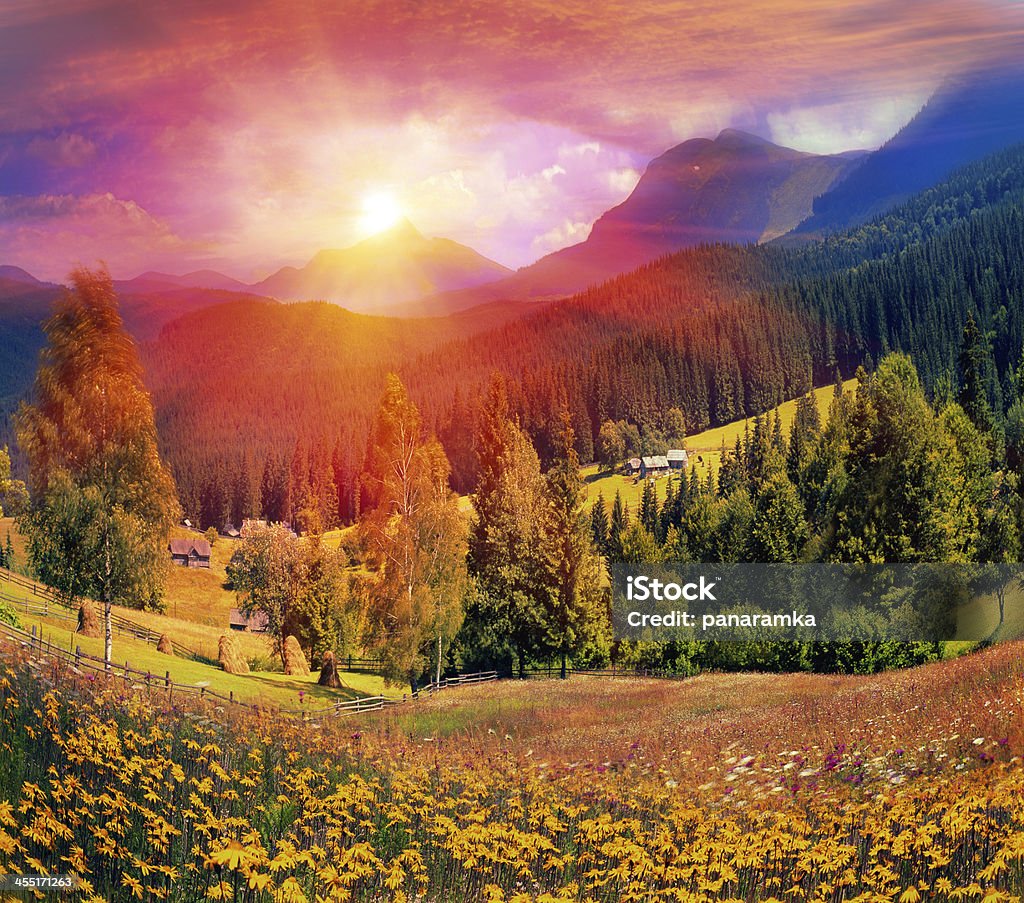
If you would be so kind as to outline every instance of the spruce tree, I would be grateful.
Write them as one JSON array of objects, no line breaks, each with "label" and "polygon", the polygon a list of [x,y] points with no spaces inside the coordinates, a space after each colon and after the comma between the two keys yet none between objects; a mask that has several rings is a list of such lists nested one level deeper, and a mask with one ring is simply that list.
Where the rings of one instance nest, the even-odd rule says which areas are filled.
[{"label": "spruce tree", "polygon": [[986,380],[990,351],[987,340],[979,328],[972,314],[968,314],[964,328],[959,359],[960,390],[958,399],[961,406],[976,427],[983,432],[990,433],[994,425],[992,411],[989,403]]},{"label": "spruce tree", "polygon": [[607,555],[608,549],[608,537],[609,523],[608,514],[603,494],[599,494],[598,498],[593,505],[591,511],[591,530],[592,540],[596,549],[603,555]]},{"label": "spruce tree", "polygon": [[551,607],[544,555],[543,514],[546,504],[546,489],[537,452],[512,417],[503,376],[494,374],[480,410],[476,440],[478,482],[472,498],[474,513],[468,546],[468,567],[479,589],[467,626],[491,666],[500,657],[510,667],[514,661],[523,677],[529,659],[548,651],[545,623],[546,613]]},{"label": "spruce tree", "polygon": [[621,494],[617,489],[610,517],[608,540],[608,558],[612,561],[622,561],[622,534],[629,525],[629,514],[628,507],[624,505]]},{"label": "spruce tree", "polygon": [[564,679],[567,675],[569,657],[589,641],[596,640],[607,626],[602,608],[597,561],[592,550],[589,527],[583,507],[585,488],[580,474],[573,429],[568,411],[563,411],[556,459],[546,478],[548,503],[545,522],[545,542],[552,592],[548,631],[552,646],[560,660],[560,675]]},{"label": "spruce tree", "polygon": [[640,512],[640,522],[649,533],[658,541],[660,530],[660,523],[656,488],[653,480],[649,479],[644,481],[641,499]]}]

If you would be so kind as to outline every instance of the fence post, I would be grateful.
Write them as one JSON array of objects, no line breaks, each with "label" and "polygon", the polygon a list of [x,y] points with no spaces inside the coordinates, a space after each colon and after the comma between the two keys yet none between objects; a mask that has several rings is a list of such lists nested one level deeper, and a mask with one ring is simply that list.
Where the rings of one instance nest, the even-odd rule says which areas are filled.
[{"label": "fence post", "polygon": [[165,685],[169,692],[171,688],[171,683],[169,669],[165,673]]},{"label": "fence post", "polygon": [[233,690],[229,690],[229,702],[233,704],[234,702],[234,697]]},{"label": "fence post", "polygon": [[80,667],[81,655],[81,650],[80,645],[76,645],[75,654],[75,661],[76,667]]}]

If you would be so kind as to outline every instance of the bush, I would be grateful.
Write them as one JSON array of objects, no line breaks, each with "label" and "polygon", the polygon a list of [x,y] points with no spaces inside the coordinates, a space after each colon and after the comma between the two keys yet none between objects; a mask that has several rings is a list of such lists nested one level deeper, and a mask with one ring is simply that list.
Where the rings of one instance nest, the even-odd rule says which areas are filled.
[{"label": "bush", "polygon": [[21,626],[19,617],[14,607],[9,603],[0,599],[0,622],[5,623],[17,628]]}]

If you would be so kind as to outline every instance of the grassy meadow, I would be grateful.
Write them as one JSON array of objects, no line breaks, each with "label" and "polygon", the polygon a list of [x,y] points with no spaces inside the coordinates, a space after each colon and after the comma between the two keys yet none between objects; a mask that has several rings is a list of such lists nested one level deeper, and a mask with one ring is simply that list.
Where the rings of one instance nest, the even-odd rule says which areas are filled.
[{"label": "grassy meadow", "polygon": [[[158,679],[168,674],[173,682],[187,684],[204,684],[225,695],[233,693],[238,700],[278,708],[293,709],[305,706],[313,708],[365,695],[378,695],[385,691],[383,679],[375,675],[348,673],[342,675],[346,686],[337,690],[321,687],[316,683],[317,673],[305,677],[289,676],[277,671],[254,671],[246,675],[227,674],[218,666],[158,652],[155,647],[136,637],[114,633],[114,663],[150,672]],[[37,635],[59,647],[73,652],[77,647],[86,654],[102,658],[104,643],[103,637],[85,637],[74,631],[75,623],[58,616],[59,610],[55,609],[55,615],[50,617],[18,611],[21,628],[30,632],[34,627]],[[212,651],[212,659],[216,660],[218,634],[206,628],[181,622],[192,629],[179,632],[175,639],[193,637],[201,640],[203,648]],[[118,609],[134,620],[172,635],[171,620],[155,614]],[[262,658],[269,658],[269,647],[265,638],[250,634],[231,633],[236,640],[248,640],[241,647],[244,655],[247,648],[259,648]],[[31,599],[30,593],[0,578],[0,592],[8,597]]]},{"label": "grassy meadow", "polygon": [[1012,901],[1024,894],[1024,645],[1007,644],[947,662],[869,677],[736,674],[672,681],[582,677],[458,688],[404,709],[311,722],[175,707],[112,682],[84,680],[0,646],[0,762],[0,870],[73,872],[85,880],[73,898],[87,902],[136,900],[325,901],[671,901],[769,903],[784,901]]}]

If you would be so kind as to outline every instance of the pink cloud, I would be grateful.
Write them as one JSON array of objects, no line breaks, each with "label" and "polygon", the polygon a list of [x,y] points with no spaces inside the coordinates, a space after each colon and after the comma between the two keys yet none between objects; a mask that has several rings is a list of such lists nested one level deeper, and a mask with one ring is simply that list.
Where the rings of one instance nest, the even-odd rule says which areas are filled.
[{"label": "pink cloud", "polygon": [[91,266],[101,261],[106,262],[115,273],[137,272],[157,262],[172,263],[196,256],[202,249],[176,235],[169,226],[151,215],[134,202],[121,200],[108,193],[82,197],[66,196],[0,197],[0,245],[4,250],[6,262],[21,266],[40,278],[62,282],[71,269],[80,264]]},{"label": "pink cloud", "polygon": [[[624,199],[648,159],[683,139],[733,125],[830,151],[884,141],[945,73],[1003,52],[1024,34],[1024,8],[991,0],[909,0],[905,3],[820,0],[638,0],[634,3],[461,0],[424,0],[416,3],[259,0],[181,0],[172,6],[113,0],[51,0],[12,5],[0,23],[0,183],[7,194],[76,195],[80,209],[43,220],[10,205],[0,216],[0,259],[36,254],[25,236],[86,259],[104,252],[113,268],[153,266],[175,253],[228,260],[243,279],[355,240],[362,195],[383,186],[401,197],[421,231],[454,237],[509,265],[528,263],[540,248],[575,239],[605,209]],[[16,182],[27,172],[47,183],[28,191]],[[110,196],[114,206],[101,212],[88,200]],[[150,220],[133,222],[126,197]],[[96,233],[79,224],[91,216]]]}]

